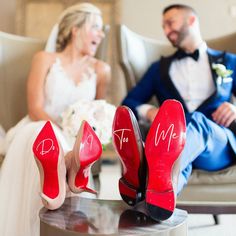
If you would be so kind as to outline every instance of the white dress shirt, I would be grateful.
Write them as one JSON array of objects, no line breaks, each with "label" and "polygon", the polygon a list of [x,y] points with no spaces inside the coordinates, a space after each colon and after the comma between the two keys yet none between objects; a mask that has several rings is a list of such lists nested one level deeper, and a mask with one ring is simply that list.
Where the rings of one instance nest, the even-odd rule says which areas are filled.
[{"label": "white dress shirt", "polygon": [[[211,70],[207,53],[207,46],[204,41],[199,48],[199,57],[197,62],[192,57],[187,57],[180,60],[176,59],[171,63],[170,68],[169,74],[172,81],[178,91],[183,99],[189,111],[192,112],[197,109],[197,107],[211,95],[212,95],[215,90],[215,86],[213,81],[212,76]],[[147,112],[152,106],[148,104],[144,104],[137,107],[137,111],[140,118],[145,119]]]}]

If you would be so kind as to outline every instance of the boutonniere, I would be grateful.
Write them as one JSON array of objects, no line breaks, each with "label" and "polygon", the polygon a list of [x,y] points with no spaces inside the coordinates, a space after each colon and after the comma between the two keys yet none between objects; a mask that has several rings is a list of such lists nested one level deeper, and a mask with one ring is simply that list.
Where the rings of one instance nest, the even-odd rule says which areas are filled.
[{"label": "boutonniere", "polygon": [[217,75],[223,78],[229,77],[233,72],[232,70],[226,69],[225,65],[221,64],[217,64],[213,63],[212,66],[212,67],[215,71]]},{"label": "boutonniere", "polygon": [[217,78],[217,82],[218,84],[227,83],[232,81],[232,78],[229,78],[230,74],[231,76],[233,72],[233,70],[226,69],[225,65],[221,64],[219,64],[213,63],[212,65],[213,71],[214,69],[218,77]]}]

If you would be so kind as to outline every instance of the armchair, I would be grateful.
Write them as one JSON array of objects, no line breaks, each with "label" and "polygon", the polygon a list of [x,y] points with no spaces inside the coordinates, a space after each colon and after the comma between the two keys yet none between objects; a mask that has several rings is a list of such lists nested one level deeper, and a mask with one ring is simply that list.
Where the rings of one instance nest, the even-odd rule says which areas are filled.
[{"label": "armchair", "polygon": [[27,113],[26,96],[26,81],[28,73],[30,68],[31,62],[32,57],[35,52],[43,49],[44,45],[42,41],[36,39],[28,38],[0,32],[0,95],[0,123],[6,131],[17,123]]},{"label": "armchair", "polygon": [[[215,215],[224,213],[236,213],[236,165],[235,165],[223,170],[214,172],[208,172],[200,170],[194,170],[188,183],[188,184],[178,198],[178,207],[186,210],[190,213],[207,213]],[[174,48],[169,45],[153,39],[146,38],[132,31],[122,24],[121,26],[118,26],[118,57],[125,79],[128,91],[136,84],[153,61],[157,60],[162,55],[167,55],[173,52]],[[236,47],[235,43],[236,39],[236,34],[232,34],[224,37],[208,41],[207,44],[211,47],[222,50],[226,50],[231,52],[236,53]],[[218,219],[215,216],[216,224]]]}]

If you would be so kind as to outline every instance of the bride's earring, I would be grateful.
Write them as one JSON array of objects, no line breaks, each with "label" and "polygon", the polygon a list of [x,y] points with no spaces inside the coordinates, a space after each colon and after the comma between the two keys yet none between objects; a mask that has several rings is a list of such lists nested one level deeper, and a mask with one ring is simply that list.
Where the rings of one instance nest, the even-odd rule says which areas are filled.
[{"label": "bride's earring", "polygon": [[92,190],[93,189],[88,188],[89,175],[92,164],[100,158],[102,151],[102,146],[100,141],[94,131],[86,121],[83,121],[80,127],[73,150],[73,154],[70,168],[68,171],[68,184],[72,192],[77,193],[81,193],[79,192],[85,191],[96,194],[96,191]]},{"label": "bride's earring", "polygon": [[66,171],[64,157],[63,152],[57,140],[51,124],[49,121],[47,121],[34,142],[32,147],[34,155],[39,171],[40,175],[41,189],[41,195],[42,201],[45,207],[52,210],[59,208],[64,202],[65,197],[66,193]]}]

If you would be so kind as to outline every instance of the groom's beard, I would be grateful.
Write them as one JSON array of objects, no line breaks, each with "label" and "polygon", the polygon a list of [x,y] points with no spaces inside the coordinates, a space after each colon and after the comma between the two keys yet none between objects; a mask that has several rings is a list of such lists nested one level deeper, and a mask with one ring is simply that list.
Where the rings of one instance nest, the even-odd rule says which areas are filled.
[{"label": "groom's beard", "polygon": [[[174,47],[181,48],[181,45],[184,40],[188,35],[189,33],[189,29],[187,24],[185,23],[184,23],[179,30],[174,30],[170,32],[167,36],[168,39]],[[174,34],[177,36],[174,39],[172,38],[171,37],[172,34]]]}]

